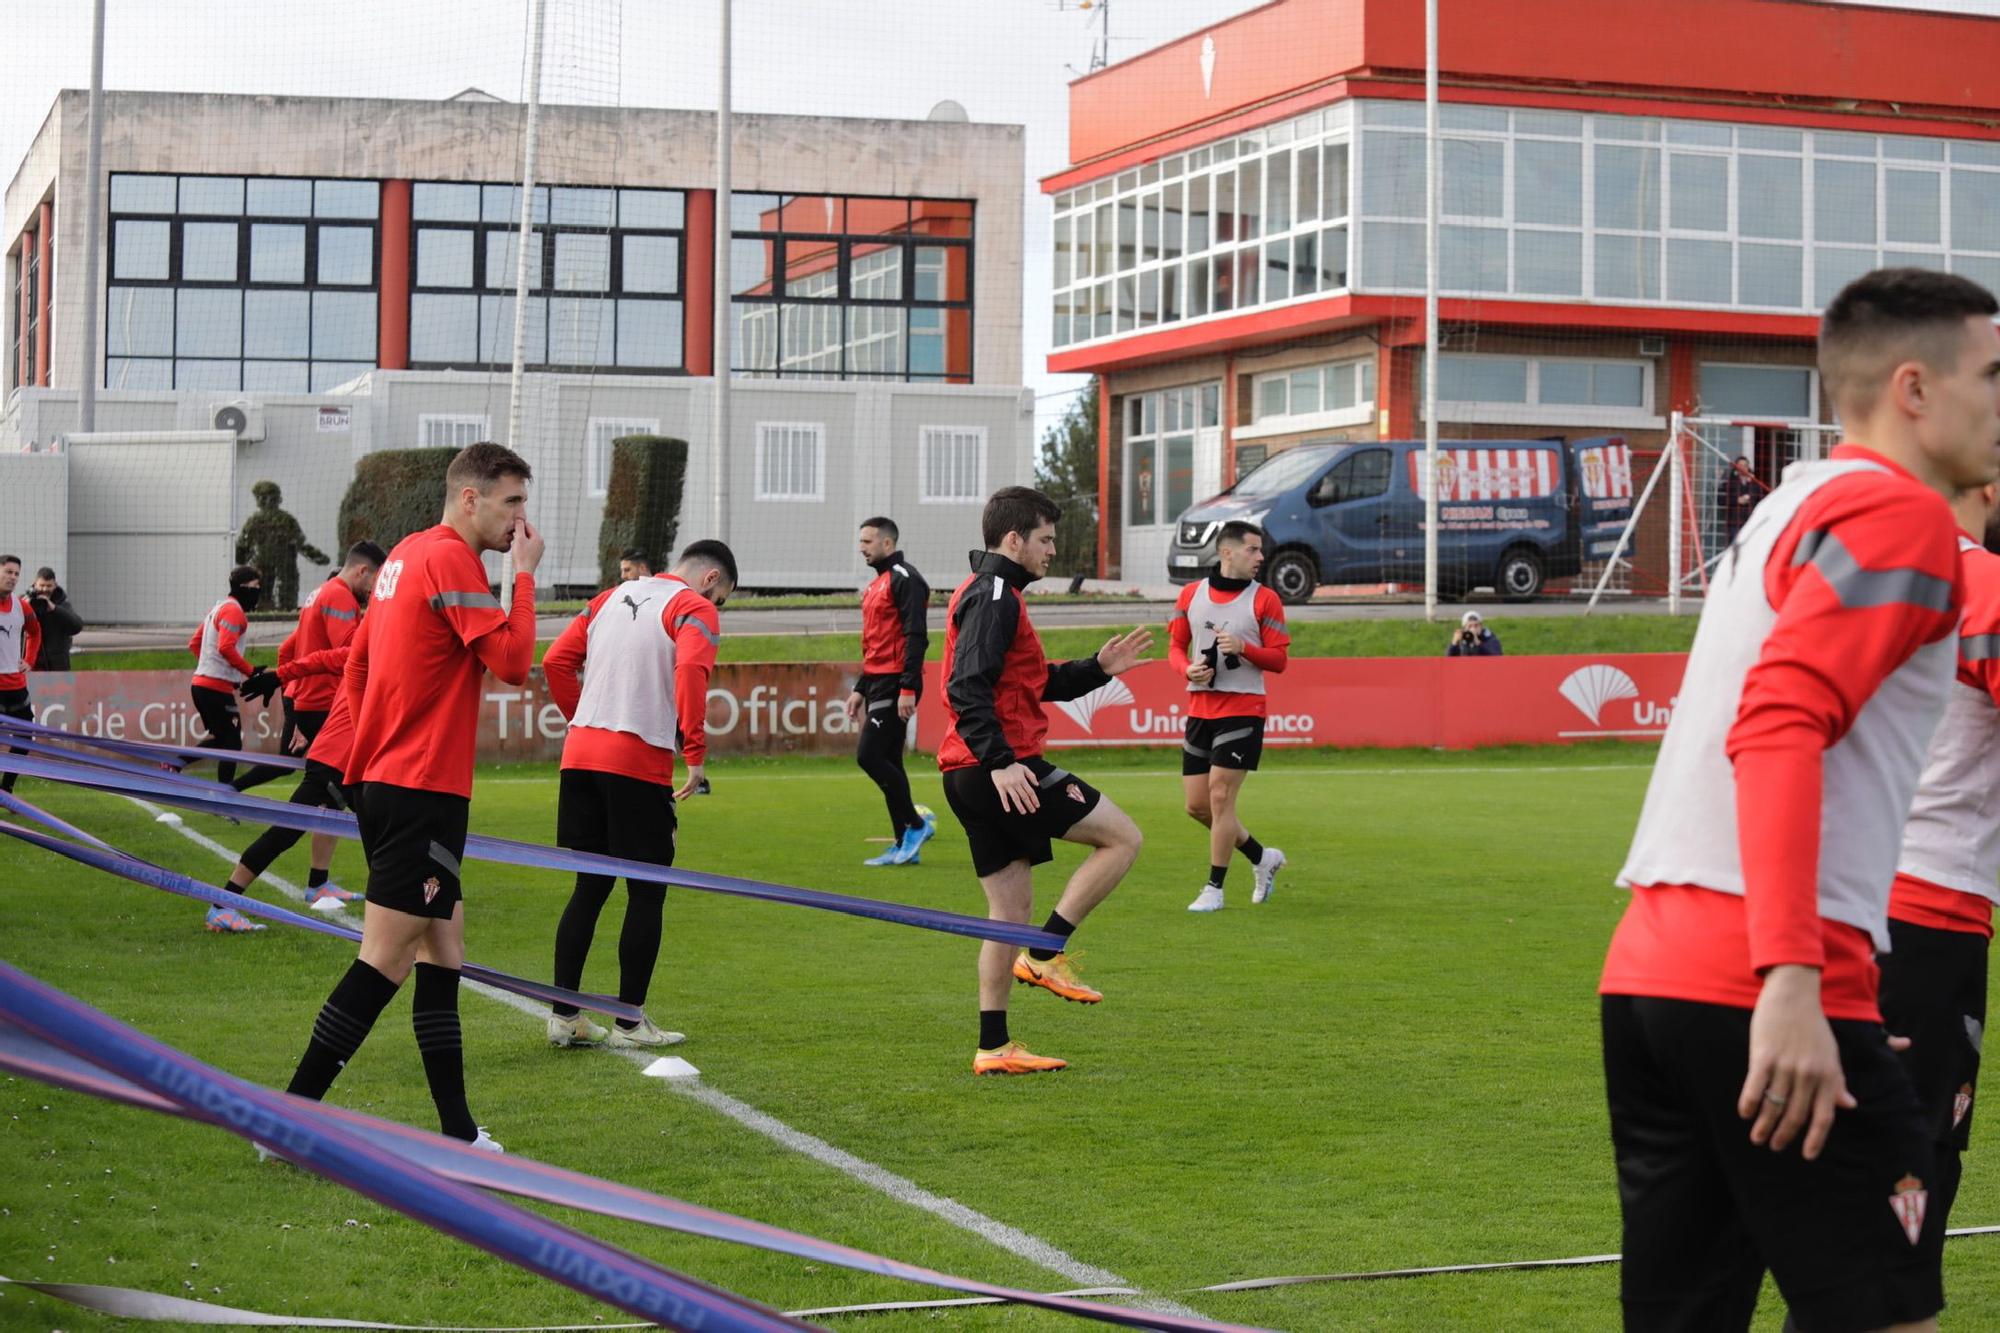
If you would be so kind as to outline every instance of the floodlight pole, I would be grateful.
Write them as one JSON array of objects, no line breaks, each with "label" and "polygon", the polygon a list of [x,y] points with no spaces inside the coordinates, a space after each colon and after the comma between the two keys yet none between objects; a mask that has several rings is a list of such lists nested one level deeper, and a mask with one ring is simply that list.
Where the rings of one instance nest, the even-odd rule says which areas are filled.
[{"label": "floodlight pole", "polygon": [[1425,0],[1426,233],[1425,332],[1423,395],[1425,462],[1425,620],[1436,621],[1439,585],[1439,515],[1436,394],[1438,339],[1439,201],[1438,76],[1438,0]]},{"label": "floodlight pole", "polygon": [[105,20],[106,0],[95,0],[93,11],[91,74],[88,104],[88,142],[86,168],[83,273],[84,306],[81,333],[81,377],[79,385],[78,428],[83,433],[94,432],[98,365],[99,311],[99,257],[101,245],[102,110]]},{"label": "floodlight pole", "polygon": [[[534,201],[539,122],[545,0],[530,0],[527,107],[525,117],[520,219],[518,228],[514,321],[507,438],[509,448],[522,452],[521,425],[528,298],[530,289],[530,256],[534,231]],[[511,612],[514,560],[511,547],[504,556],[500,595],[504,606]]]},{"label": "floodlight pole", "polygon": [[713,284],[714,322],[711,359],[714,384],[712,453],[714,465],[710,538],[728,540],[732,460],[730,454],[730,399],[733,353],[731,257],[732,247],[732,199],[731,32],[732,0],[719,0],[719,75],[716,126],[716,170]]}]

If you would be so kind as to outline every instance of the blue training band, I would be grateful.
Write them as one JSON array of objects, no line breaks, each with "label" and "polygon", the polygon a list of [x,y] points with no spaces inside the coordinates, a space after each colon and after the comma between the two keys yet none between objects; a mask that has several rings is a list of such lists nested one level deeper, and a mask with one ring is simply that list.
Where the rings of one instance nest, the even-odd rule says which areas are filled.
[{"label": "blue training band", "polygon": [[183,747],[117,738],[83,735],[23,719],[0,717],[0,728],[31,735],[44,735],[49,738],[140,758],[175,759],[180,766],[202,759],[225,759],[292,769],[303,769],[305,761],[303,757],[280,753],[206,747]]}]

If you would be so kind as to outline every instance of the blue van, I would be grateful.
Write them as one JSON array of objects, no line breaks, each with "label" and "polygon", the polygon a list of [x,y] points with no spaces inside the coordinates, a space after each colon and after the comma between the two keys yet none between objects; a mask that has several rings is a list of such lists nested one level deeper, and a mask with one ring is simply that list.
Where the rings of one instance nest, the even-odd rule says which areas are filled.
[{"label": "blue van", "polygon": [[[1168,553],[1168,577],[1178,585],[1199,580],[1215,562],[1218,530],[1229,519],[1249,520],[1265,530],[1269,555],[1260,579],[1290,604],[1306,601],[1318,585],[1423,581],[1425,557],[1422,441],[1304,444],[1276,454],[1221,495],[1194,505],[1179,517]],[[1633,508],[1631,452],[1621,436],[1581,439],[1451,441],[1438,447],[1440,594],[1457,598],[1475,587],[1491,587],[1510,601],[1536,597],[1548,580],[1576,575],[1585,561],[1608,558]]]}]

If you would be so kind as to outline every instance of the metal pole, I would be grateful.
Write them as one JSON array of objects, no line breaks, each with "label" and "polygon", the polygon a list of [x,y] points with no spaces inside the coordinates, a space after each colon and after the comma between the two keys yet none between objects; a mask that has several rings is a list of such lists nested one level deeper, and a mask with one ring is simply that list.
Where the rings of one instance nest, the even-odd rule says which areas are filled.
[{"label": "metal pole", "polygon": [[106,0],[94,0],[93,13],[91,72],[88,106],[88,142],[86,168],[84,245],[83,250],[83,289],[85,296],[81,334],[81,377],[79,385],[79,431],[86,433],[94,430],[98,379],[99,295],[99,256],[101,247],[102,107]]},{"label": "metal pole", "polygon": [[[514,321],[507,438],[508,447],[520,452],[528,293],[531,289],[530,255],[534,233],[534,200],[539,121],[545,0],[530,0],[527,108],[524,135],[520,222],[518,226]],[[501,599],[510,611],[514,576],[514,561],[511,549],[503,556]]]},{"label": "metal pole", "polygon": [[719,0],[719,79],[716,124],[716,166],[713,299],[714,319],[712,363],[714,387],[712,452],[714,464],[710,537],[727,541],[729,530],[730,492],[730,396],[733,359],[732,284],[731,276],[732,218],[731,16],[733,0]]},{"label": "metal pole", "polygon": [[1670,616],[1678,616],[1680,612],[1682,573],[1682,510],[1684,491],[1684,477],[1681,460],[1681,438],[1684,424],[1682,415],[1678,411],[1672,415],[1668,446],[1670,453],[1668,548],[1669,581],[1668,594],[1668,611]]},{"label": "metal pole", "polygon": [[1631,514],[1622,530],[1619,538],[1594,588],[1586,608],[1586,614],[1595,609],[1624,553],[1633,542],[1637,525],[1661,477],[1670,466],[1670,459],[1663,453],[1637,498]]},{"label": "metal pole", "polygon": [[1425,0],[1426,44],[1425,99],[1426,129],[1426,227],[1425,334],[1423,395],[1426,491],[1425,508],[1425,620],[1436,620],[1439,584],[1438,522],[1439,516],[1436,393],[1438,338],[1439,191],[1438,86],[1438,0]]}]

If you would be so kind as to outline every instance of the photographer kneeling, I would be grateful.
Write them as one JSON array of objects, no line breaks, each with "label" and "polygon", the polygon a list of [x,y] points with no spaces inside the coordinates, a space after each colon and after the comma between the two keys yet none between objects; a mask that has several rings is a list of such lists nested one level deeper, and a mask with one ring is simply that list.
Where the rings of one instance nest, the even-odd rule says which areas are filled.
[{"label": "photographer kneeling", "polygon": [[1447,647],[1447,657],[1501,656],[1503,651],[1500,640],[1494,632],[1485,626],[1479,612],[1467,610],[1462,617],[1460,628]]}]

